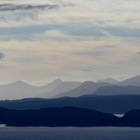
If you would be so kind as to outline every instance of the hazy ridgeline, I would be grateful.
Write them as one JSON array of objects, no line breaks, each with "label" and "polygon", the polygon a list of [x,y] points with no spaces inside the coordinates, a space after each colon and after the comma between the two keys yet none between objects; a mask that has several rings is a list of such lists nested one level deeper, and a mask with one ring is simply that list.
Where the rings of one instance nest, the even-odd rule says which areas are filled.
[{"label": "hazy ridgeline", "polygon": [[136,76],[121,82],[119,82],[111,78],[106,79],[101,81],[95,82],[91,81],[79,82],[66,82],[59,79],[58,79],[53,82],[43,86],[32,86],[24,82],[20,81],[15,82],[10,84],[4,85],[0,85],[0,98],[1,100],[5,100],[10,99],[10,100],[14,99],[29,98],[36,98],[34,97],[43,98],[50,98],[69,97],[77,97],[90,94],[91,95],[100,95],[104,96],[109,95],[140,95],[140,76]]}]

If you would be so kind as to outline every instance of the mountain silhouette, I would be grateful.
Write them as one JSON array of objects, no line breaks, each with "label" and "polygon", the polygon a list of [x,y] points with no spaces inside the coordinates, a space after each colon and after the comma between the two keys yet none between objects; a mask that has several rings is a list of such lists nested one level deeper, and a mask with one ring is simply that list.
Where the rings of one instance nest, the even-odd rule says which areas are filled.
[{"label": "mountain silhouette", "polygon": [[35,97],[37,93],[36,90],[37,88],[34,86],[32,86],[22,81],[19,81],[5,85],[0,85],[0,99],[17,99],[27,97],[32,97],[34,95]]},{"label": "mountain silhouette", "polygon": [[125,126],[140,127],[140,110],[132,110],[128,112],[122,117],[117,117],[109,113],[105,113],[89,109],[80,108],[72,107],[66,107],[68,106],[61,108],[46,108],[35,110],[11,110],[4,108],[0,108],[0,123],[9,126],[21,127],[30,126],[38,126],[57,127],[64,127],[68,126],[81,127],[88,127],[107,126]]},{"label": "mountain silhouette", "polygon": [[[50,83],[43,86],[32,86],[22,81],[19,81],[12,83],[4,85],[0,85],[0,98],[1,100],[10,99],[15,100],[13,99],[30,98],[50,98],[69,97],[78,97],[84,95],[90,96],[89,95],[89,94],[93,94],[97,96],[100,95],[100,96],[113,95],[132,94],[140,94],[140,88],[139,90],[140,84],[140,76],[136,76],[118,83],[114,82],[117,81],[111,78],[108,78],[102,81],[107,81],[105,82],[98,82],[86,81],[82,83],[80,82],[66,82],[59,79],[57,79],[54,81]],[[117,83],[115,84],[109,84],[111,83]]]},{"label": "mountain silhouette", "polygon": [[54,81],[53,82],[43,86],[32,86],[22,81],[18,81],[8,84],[4,85],[0,85],[0,98],[1,100],[10,99],[16,99],[36,97],[42,97],[46,98],[50,97],[55,96],[60,93],[62,92],[66,92],[74,88],[75,88],[81,84],[80,82],[65,82],[59,79],[58,79]]},{"label": "mountain silhouette", "polygon": [[102,96],[111,95],[140,95],[140,87],[132,86],[119,86],[113,85],[115,86],[106,86],[98,88],[93,94],[96,95],[104,95]]},{"label": "mountain silhouette", "polygon": [[62,108],[50,108],[35,110],[11,110],[3,108],[0,108],[0,122],[1,124],[5,124],[8,126],[47,126],[51,127],[66,126],[76,126],[80,127],[95,126],[107,126],[116,125],[118,122],[118,118],[112,114],[99,112],[94,110],[80,108],[70,107],[64,107]]},{"label": "mountain silhouette", "polygon": [[123,114],[129,111],[130,110],[137,109],[135,108],[140,109],[140,95],[123,95],[105,96],[97,96],[92,95],[88,96],[83,96],[75,98],[70,97],[65,98],[49,99],[33,98],[29,98],[18,100],[10,100],[0,101],[0,106],[5,108],[21,110],[34,109],[46,108],[57,107],[71,106],[76,107],[91,109],[96,110],[103,112],[117,114]]},{"label": "mountain silhouette", "polygon": [[140,86],[140,75],[136,76],[131,78],[118,83],[118,85],[125,86]]},{"label": "mountain silhouette", "polygon": [[87,81],[83,83],[78,87],[74,89],[67,92],[61,93],[54,97],[77,97],[88,94],[91,94],[96,91],[99,87],[106,86],[110,85],[111,84],[101,82],[97,82],[97,83],[89,81]]},{"label": "mountain silhouette", "polygon": [[60,94],[64,92],[68,92],[80,86],[82,84],[79,82],[60,82],[59,85],[54,88],[52,88],[54,89],[48,92],[47,93],[47,89],[45,92],[38,95],[40,97],[45,98],[49,97],[50,98],[59,97],[59,93]]},{"label": "mountain silhouette", "polygon": [[129,111],[123,116],[121,124],[123,124],[125,126],[138,127],[140,127],[140,110],[136,109],[134,110]]}]

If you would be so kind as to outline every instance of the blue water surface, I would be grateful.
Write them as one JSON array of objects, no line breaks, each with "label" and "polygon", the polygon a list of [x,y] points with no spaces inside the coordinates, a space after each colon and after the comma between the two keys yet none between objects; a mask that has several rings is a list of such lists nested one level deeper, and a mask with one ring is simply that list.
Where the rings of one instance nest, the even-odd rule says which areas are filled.
[{"label": "blue water surface", "polygon": [[41,127],[1,127],[0,130],[0,140],[139,140],[140,138],[140,128],[136,128],[124,127],[121,128],[117,127],[99,127],[83,128],[67,127],[61,128],[55,127],[57,128]]}]

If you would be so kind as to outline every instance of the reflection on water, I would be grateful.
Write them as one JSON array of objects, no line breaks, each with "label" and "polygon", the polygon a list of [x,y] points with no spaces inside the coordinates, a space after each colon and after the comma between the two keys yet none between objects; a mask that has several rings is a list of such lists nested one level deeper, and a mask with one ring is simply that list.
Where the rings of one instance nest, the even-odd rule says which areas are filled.
[{"label": "reflection on water", "polygon": [[0,124],[0,127],[5,127],[7,125],[5,124]]},{"label": "reflection on water", "polygon": [[68,127],[64,128],[57,128],[39,127],[23,127],[18,128],[10,127],[1,127],[0,130],[0,140],[139,140],[140,138],[140,128],[131,128],[127,127],[121,128],[109,127],[105,127],[79,128]]},{"label": "reflection on water", "polygon": [[123,114],[113,114],[118,117],[123,117],[125,115]]}]

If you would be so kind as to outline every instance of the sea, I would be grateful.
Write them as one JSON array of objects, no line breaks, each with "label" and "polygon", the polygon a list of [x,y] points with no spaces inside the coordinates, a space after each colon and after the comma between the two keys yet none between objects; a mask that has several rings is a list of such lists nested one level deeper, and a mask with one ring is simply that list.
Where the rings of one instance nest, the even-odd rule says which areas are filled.
[{"label": "sea", "polygon": [[86,127],[82,128],[78,127],[56,127],[52,128],[48,127],[0,127],[0,140],[140,140],[140,128],[124,127]]}]

